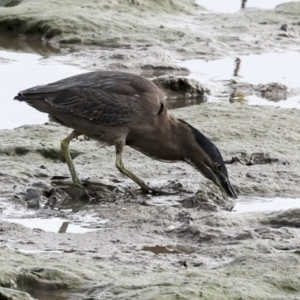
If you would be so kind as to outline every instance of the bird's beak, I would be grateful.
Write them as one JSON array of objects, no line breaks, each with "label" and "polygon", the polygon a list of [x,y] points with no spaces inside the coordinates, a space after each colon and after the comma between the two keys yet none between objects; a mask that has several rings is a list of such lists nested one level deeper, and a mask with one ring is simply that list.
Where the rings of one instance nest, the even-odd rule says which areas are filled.
[{"label": "bird's beak", "polygon": [[238,198],[237,197],[237,195],[228,178],[222,174],[218,173],[214,173],[215,175],[216,180],[216,184],[218,185],[220,189],[230,197],[234,199]]}]

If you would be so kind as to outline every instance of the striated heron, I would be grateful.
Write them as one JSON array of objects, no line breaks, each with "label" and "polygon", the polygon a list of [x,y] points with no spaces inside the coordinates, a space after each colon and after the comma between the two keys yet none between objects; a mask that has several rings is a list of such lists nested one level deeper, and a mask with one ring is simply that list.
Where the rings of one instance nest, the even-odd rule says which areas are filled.
[{"label": "striated heron", "polygon": [[177,118],[168,111],[164,94],[154,83],[143,77],[128,73],[109,71],[97,71],[78,75],[45,85],[38,86],[21,91],[14,99],[25,102],[41,112],[48,113],[51,120],[73,129],[72,133],[61,142],[61,149],[66,160],[74,183],[81,185],[69,152],[69,144],[71,140],[79,136],[84,135],[99,142],[101,146],[114,145],[116,150],[116,167],[140,186],[145,192],[155,192],[156,190],[150,187],[146,183],[124,167],[122,160],[122,152],[126,144],[131,147],[154,159],[165,161],[184,161],[196,168],[207,178],[214,182],[222,191],[232,198],[238,198],[229,180],[227,171],[219,150],[211,141],[195,128],[186,122]]}]

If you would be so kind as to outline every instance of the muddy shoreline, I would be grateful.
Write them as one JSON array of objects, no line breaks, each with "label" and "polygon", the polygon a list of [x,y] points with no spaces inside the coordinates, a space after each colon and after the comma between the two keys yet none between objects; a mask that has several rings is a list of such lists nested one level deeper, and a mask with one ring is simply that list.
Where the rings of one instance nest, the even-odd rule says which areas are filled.
[{"label": "muddy shoreline", "polygon": [[[12,130],[0,130],[0,298],[17,300],[118,299],[160,300],[187,299],[300,299],[299,256],[300,251],[299,224],[300,209],[261,212],[237,213],[232,210],[234,203],[192,168],[183,163],[169,164],[154,161],[129,148],[125,151],[124,164],[152,186],[176,192],[176,196],[157,197],[142,194],[133,182],[121,175],[114,166],[114,148],[99,149],[93,141],[79,139],[71,143],[71,151],[80,178],[92,182],[95,193],[91,199],[50,182],[53,176],[70,176],[61,156],[58,143],[70,130],[50,123],[42,125],[25,125]],[[43,55],[46,63],[57,62],[78,65],[87,69],[110,69],[134,72],[150,77],[161,75],[187,76],[190,71],[173,64],[184,58],[212,59],[246,54],[300,50],[299,2],[282,5],[273,10],[247,9],[235,14],[222,14],[211,12],[189,0],[181,1],[137,1],[113,0],[104,5],[94,2],[64,1],[63,7],[55,1],[7,1],[0,2],[0,30],[2,34],[23,34],[8,45],[9,40],[0,42],[0,47],[15,51],[36,52]],[[231,182],[241,197],[292,198],[299,202],[300,194],[299,150],[300,130],[297,125],[300,117],[300,110],[236,104],[207,103],[173,110],[174,114],[189,122],[214,141],[226,160]],[[8,220],[13,219],[51,220],[58,219],[67,222],[58,230],[31,229]],[[26,42],[25,36],[41,39],[45,45],[40,48]],[[86,229],[85,233],[69,233],[67,223],[74,224]],[[94,11],[102,10],[101,19]],[[283,24],[288,24],[285,31],[280,29]]]}]

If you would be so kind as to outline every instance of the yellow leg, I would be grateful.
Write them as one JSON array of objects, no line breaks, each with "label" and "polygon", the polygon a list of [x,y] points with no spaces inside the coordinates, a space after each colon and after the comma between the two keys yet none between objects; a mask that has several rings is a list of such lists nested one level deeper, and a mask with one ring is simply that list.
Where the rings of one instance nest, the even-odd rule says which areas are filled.
[{"label": "yellow leg", "polygon": [[70,173],[72,177],[72,181],[76,184],[79,184],[80,186],[80,181],[77,175],[72,159],[69,152],[69,144],[71,140],[81,135],[75,131],[74,130],[71,134],[61,141],[61,150],[64,156],[68,166]]},{"label": "yellow leg", "polygon": [[120,172],[127,176],[139,185],[142,189],[143,190],[148,193],[156,193],[161,194],[164,193],[160,191],[152,188],[150,187],[142,180],[130,171],[125,168],[122,161],[122,152],[124,147],[124,143],[120,143],[116,144],[116,166]]}]

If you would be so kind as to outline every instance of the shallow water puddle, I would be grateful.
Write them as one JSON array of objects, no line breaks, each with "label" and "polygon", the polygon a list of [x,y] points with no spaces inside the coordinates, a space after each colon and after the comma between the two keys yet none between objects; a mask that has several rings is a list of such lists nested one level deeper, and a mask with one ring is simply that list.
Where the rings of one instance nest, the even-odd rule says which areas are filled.
[{"label": "shallow water puddle", "polygon": [[[68,300],[81,299],[81,297],[79,297],[83,295],[75,295],[69,294],[59,291],[60,292],[52,291],[53,292],[49,291],[50,292],[44,291],[39,290],[37,291],[30,291],[29,293],[34,299],[43,300]],[[91,297],[90,299],[92,299]]]},{"label": "shallow water puddle", "polygon": [[174,249],[170,246],[162,246],[156,245],[158,246],[145,246],[141,249],[144,251],[149,251],[154,253],[155,254],[176,254],[181,253],[175,249]]},{"label": "shallow water puddle", "polygon": [[[212,92],[207,101],[227,102],[238,102],[253,105],[273,105],[288,108],[300,108],[300,95],[293,96],[289,97],[285,100],[275,101],[270,101],[259,96],[255,95],[248,96],[247,92],[234,94],[235,86],[229,87],[230,82],[233,80],[238,83],[245,83],[254,85],[263,84],[274,82],[286,85],[290,89],[300,91],[299,73],[300,67],[300,53],[294,52],[286,53],[268,53],[256,55],[241,56],[237,58],[229,58],[213,60],[208,61],[197,59],[183,61],[178,63],[178,65],[186,67],[193,73],[189,77],[198,80],[209,87]],[[238,87],[237,90],[242,89]]]},{"label": "shallow water puddle", "polygon": [[[81,226],[69,223],[69,221],[64,219],[59,218],[54,218],[45,219],[39,218],[34,218],[12,219],[1,219],[4,221],[20,224],[32,229],[35,228],[41,229],[47,232],[55,232],[57,233],[61,231],[63,234],[64,232],[71,233],[81,233],[81,234],[93,231],[95,231],[99,228],[89,228],[81,227],[85,225],[83,223]],[[63,227],[67,221],[68,223],[67,229],[63,228]],[[104,224],[108,220],[103,220],[100,224]]]},{"label": "shallow water puddle", "polygon": [[176,206],[180,205],[180,201],[182,200],[182,196],[178,195],[164,195],[162,196],[149,196],[145,203],[148,205],[159,206]]},{"label": "shallow water puddle", "polygon": [[9,51],[0,50],[0,82],[1,80],[0,91],[1,96],[0,103],[1,107],[0,114],[0,129],[9,129],[26,124],[40,124],[46,122],[48,118],[47,114],[44,114],[37,111],[24,103],[13,100],[19,91],[34,86],[44,84],[81,73],[86,72],[87,71],[74,66],[60,64],[60,63],[47,60],[47,62],[43,61],[43,57],[36,54],[9,52]]},{"label": "shallow water puddle", "polygon": [[60,254],[65,252],[61,250],[34,250],[22,249],[18,248],[17,250],[22,253],[29,254],[45,253],[51,253],[51,254],[55,253]]},{"label": "shallow water puddle", "polygon": [[298,198],[282,198],[278,197],[274,198],[257,198],[253,199],[253,197],[240,197],[235,206],[233,210],[233,212],[241,213],[248,212],[253,212],[272,211],[285,210],[295,208],[300,208],[300,199]]},{"label": "shallow water puddle", "polygon": [[155,254],[178,254],[182,253],[186,254],[190,254],[196,251],[198,249],[187,245],[169,245],[165,246],[159,245],[155,245],[157,246],[144,246],[142,249],[142,251],[147,251],[151,252]]},{"label": "shallow water puddle", "polygon": [[212,10],[217,12],[226,13],[233,13],[239,11],[242,7],[247,8],[252,8],[269,9],[273,9],[279,4],[291,2],[291,0],[228,0],[224,1],[220,0],[196,0],[197,3],[203,6],[209,10]]}]

